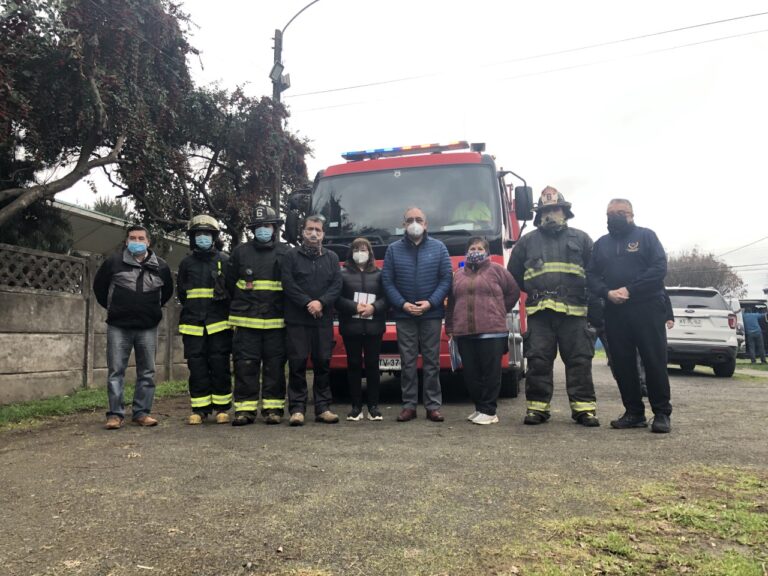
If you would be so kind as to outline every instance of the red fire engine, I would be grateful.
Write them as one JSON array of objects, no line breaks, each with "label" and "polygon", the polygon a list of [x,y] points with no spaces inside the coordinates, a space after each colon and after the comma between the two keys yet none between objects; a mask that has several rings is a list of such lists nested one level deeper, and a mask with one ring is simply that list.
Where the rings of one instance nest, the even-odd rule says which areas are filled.
[{"label": "red fire engine", "polygon": [[[467,240],[472,236],[482,236],[488,240],[492,259],[503,265],[507,263],[512,247],[525,225],[520,223],[532,219],[532,192],[523,179],[510,171],[497,170],[493,156],[484,153],[484,144],[470,144],[463,141],[442,145],[434,144],[349,152],[342,155],[346,163],[330,166],[317,174],[311,191],[294,193],[289,199],[289,211],[286,224],[286,238],[294,244],[297,240],[302,216],[317,213],[325,218],[325,247],[338,253],[341,262],[346,259],[349,244],[357,237],[366,237],[371,242],[379,267],[389,244],[403,237],[403,213],[409,207],[418,206],[427,214],[429,234],[446,244],[455,269],[463,265]],[[502,395],[516,397],[525,369],[521,335],[525,327],[524,309],[523,305],[508,315],[509,353],[503,357]],[[383,338],[380,365],[381,372],[397,373],[400,369],[395,323],[389,321]],[[336,331],[331,367],[331,381],[334,389],[346,390],[346,356],[342,340]],[[451,371],[446,335],[442,333],[440,359],[441,371]],[[507,182],[512,177],[519,179],[523,185],[515,187]]]}]

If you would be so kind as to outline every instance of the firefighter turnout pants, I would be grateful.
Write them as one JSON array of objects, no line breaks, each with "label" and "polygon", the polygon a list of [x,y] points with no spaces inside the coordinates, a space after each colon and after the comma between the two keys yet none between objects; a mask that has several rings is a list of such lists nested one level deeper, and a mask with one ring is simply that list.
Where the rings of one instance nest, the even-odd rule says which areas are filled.
[{"label": "firefighter turnout pants", "polygon": [[667,370],[667,340],[665,322],[665,304],[660,298],[645,302],[607,306],[605,312],[605,328],[611,352],[612,369],[619,388],[625,410],[634,415],[644,414],[645,408],[642,398],[641,384],[636,357],[638,352],[645,370],[645,381],[650,405],[654,414],[671,415],[670,388]]},{"label": "firefighter turnout pants", "polygon": [[261,407],[263,416],[270,413],[284,415],[286,389],[284,368],[286,359],[285,342],[285,328],[267,329],[257,329],[236,327],[234,332],[233,347],[233,354],[235,374],[234,405],[236,413],[246,412],[256,414],[258,410],[261,391]]},{"label": "firefighter turnout pants", "polygon": [[572,413],[575,418],[580,412],[596,412],[596,400],[592,375],[592,359],[594,355],[594,346],[595,334],[587,325],[586,317],[568,315],[546,309],[529,316],[527,320],[527,331],[524,337],[524,348],[528,366],[526,376],[526,391],[527,409],[548,414],[553,393],[553,365],[559,349],[560,355],[565,365],[566,387]]},{"label": "firefighter turnout pants", "polygon": [[189,386],[191,406],[194,412],[207,415],[213,411],[225,411],[230,408],[232,400],[232,386],[231,381],[230,358],[232,343],[232,331],[227,329],[213,334],[205,333],[201,336],[183,335],[184,354],[187,361],[189,372]]}]

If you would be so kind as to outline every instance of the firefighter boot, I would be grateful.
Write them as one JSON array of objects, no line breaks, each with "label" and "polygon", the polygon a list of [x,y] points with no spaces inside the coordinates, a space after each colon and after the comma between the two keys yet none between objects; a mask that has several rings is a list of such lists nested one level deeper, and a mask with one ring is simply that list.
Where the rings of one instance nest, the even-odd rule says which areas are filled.
[{"label": "firefighter boot", "polygon": [[203,413],[193,412],[188,418],[188,425],[201,425],[204,421],[207,415],[207,414]]},{"label": "firefighter boot", "polygon": [[219,424],[226,424],[230,422],[230,418],[228,412],[224,411],[218,411],[216,414],[216,423]]},{"label": "firefighter boot", "polygon": [[586,427],[599,427],[600,423],[594,412],[590,411],[584,411],[573,414],[573,419],[579,424]]},{"label": "firefighter boot", "polygon": [[256,416],[254,412],[243,411],[241,412],[236,412],[234,420],[232,420],[232,426],[244,426],[249,425],[254,423]]},{"label": "firefighter boot", "polygon": [[270,411],[264,414],[264,420],[266,424],[271,425],[275,425],[280,424],[282,419],[280,414],[275,412]]},{"label": "firefighter boot", "polygon": [[548,421],[550,417],[550,413],[533,410],[528,410],[524,419],[524,424],[529,425],[536,425],[544,423]]}]

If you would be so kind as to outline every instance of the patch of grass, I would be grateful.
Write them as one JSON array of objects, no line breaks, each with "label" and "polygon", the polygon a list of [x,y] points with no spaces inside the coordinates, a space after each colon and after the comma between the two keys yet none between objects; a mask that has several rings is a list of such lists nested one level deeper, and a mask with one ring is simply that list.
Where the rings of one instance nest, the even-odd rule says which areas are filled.
[{"label": "patch of grass", "polygon": [[762,364],[759,360],[754,364],[748,359],[737,359],[737,363],[736,365],[737,369],[742,368],[746,368],[768,372],[768,364]]},{"label": "patch of grass", "polygon": [[[0,428],[21,424],[31,424],[48,418],[81,412],[105,410],[108,403],[106,388],[96,388],[79,390],[69,395],[52,397],[47,399],[24,402],[0,406]],[[157,384],[154,398],[161,398],[181,395],[187,393],[187,381],[170,381]],[[134,385],[126,385],[125,390],[126,402],[130,402],[134,392]]]}]

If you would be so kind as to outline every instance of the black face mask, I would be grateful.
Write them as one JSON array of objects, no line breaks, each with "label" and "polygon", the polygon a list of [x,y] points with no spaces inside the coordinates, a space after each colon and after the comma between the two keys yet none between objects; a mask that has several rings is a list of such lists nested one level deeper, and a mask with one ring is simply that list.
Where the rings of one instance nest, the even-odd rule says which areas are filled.
[{"label": "black face mask", "polygon": [[621,236],[627,233],[632,227],[633,223],[627,221],[625,216],[616,214],[607,216],[607,228],[610,234]]}]

